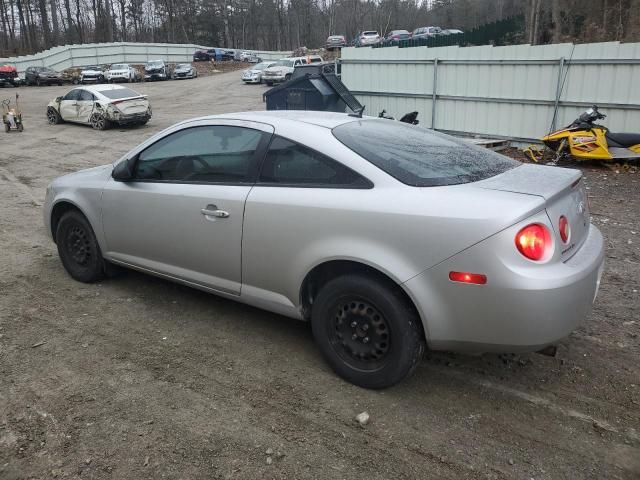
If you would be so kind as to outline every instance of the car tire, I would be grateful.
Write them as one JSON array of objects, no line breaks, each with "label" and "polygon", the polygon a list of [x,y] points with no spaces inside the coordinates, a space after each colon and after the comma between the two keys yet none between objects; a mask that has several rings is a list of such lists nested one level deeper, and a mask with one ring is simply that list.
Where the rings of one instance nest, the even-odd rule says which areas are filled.
[{"label": "car tire", "polygon": [[22,132],[24,131],[24,127],[22,123],[19,123],[17,126],[17,128],[18,132]]},{"label": "car tire", "polygon": [[337,374],[346,380],[361,387],[375,389],[387,388],[410,376],[418,365],[426,346],[419,318],[414,308],[402,294],[399,286],[367,276],[355,274],[335,278],[323,286],[313,303],[312,310],[312,328],[314,337],[325,359]]},{"label": "car tire", "polygon": [[286,82],[290,80],[292,76],[291,74],[286,74],[284,80]]},{"label": "car tire", "polygon": [[110,123],[108,119],[101,113],[95,113],[90,117],[90,122],[93,129],[98,130],[105,130],[110,127]]},{"label": "car tire", "polygon": [[59,255],[65,269],[71,277],[80,282],[89,283],[95,282],[104,278],[104,261],[99,246],[92,228],[83,214],[75,210],[71,210],[64,214],[58,223],[56,230],[56,241]]},{"label": "car tire", "polygon": [[52,125],[56,125],[62,123],[63,121],[59,113],[56,109],[52,107],[48,107],[47,112],[47,119],[48,123]]},{"label": "car tire", "polygon": [[40,87],[41,85],[42,87],[42,83],[40,79],[38,78],[36,78],[36,86]]},{"label": "car tire", "polygon": [[5,132],[8,133],[10,132],[10,128],[11,128],[9,123],[5,123],[4,126],[5,124]]},{"label": "car tire", "polygon": [[270,87],[273,86],[273,82],[268,82],[267,80],[266,84],[268,84],[266,85]]}]

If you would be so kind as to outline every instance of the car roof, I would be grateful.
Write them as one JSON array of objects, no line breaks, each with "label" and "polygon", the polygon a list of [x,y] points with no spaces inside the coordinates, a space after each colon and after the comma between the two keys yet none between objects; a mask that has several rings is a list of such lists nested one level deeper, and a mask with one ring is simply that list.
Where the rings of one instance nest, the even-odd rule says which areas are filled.
[{"label": "car roof", "polygon": [[312,111],[280,110],[276,111],[254,111],[233,113],[229,113],[218,115],[213,115],[200,118],[199,120],[214,119],[231,119],[251,121],[263,123],[277,124],[283,121],[299,122],[331,129],[343,124],[358,120],[358,117],[353,117],[345,113]]},{"label": "car roof", "polygon": [[83,85],[76,88],[83,89],[89,91],[93,93],[97,93],[109,90],[116,90],[128,88],[124,86],[115,84],[102,84],[98,85]]}]

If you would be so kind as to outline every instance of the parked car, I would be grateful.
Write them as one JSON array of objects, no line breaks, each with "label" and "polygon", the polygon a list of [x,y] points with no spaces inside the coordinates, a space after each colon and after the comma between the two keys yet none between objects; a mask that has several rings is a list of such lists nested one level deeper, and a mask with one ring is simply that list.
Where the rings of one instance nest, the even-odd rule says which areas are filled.
[{"label": "parked car", "polygon": [[239,60],[245,62],[249,62],[252,57],[255,57],[254,53],[245,50],[245,51],[240,52],[239,56]]},{"label": "parked car", "polygon": [[332,50],[336,48],[341,48],[347,46],[346,36],[340,35],[332,35],[327,38],[325,46],[327,50]]},{"label": "parked car", "polygon": [[293,318],[308,320],[321,353],[336,372],[355,385],[384,389],[413,373],[427,345],[432,349],[505,352],[536,351],[565,337],[578,326],[592,308],[603,267],[604,245],[602,234],[591,224],[585,185],[579,170],[521,163],[466,141],[401,122],[327,112],[265,111],[210,116],[178,123],[142,143],[111,164],[59,177],[46,190],[44,206],[45,228],[56,243],[62,264],[71,277],[82,282],[99,282],[114,264],[139,270]]},{"label": "parked car", "polygon": [[151,107],[146,95],[142,95],[129,88],[118,85],[92,85],[75,88],[63,96],[57,97],[48,104],[47,111],[47,119],[50,124],[58,124],[64,122],[71,122],[91,125],[94,129],[103,130],[114,124],[121,125],[135,124],[140,125],[146,124],[152,115]]},{"label": "parked car", "polygon": [[376,45],[381,42],[381,37],[377,31],[363,31],[356,37],[356,41],[355,46],[360,47]]},{"label": "parked car", "polygon": [[139,72],[135,68],[128,64],[114,64],[106,71],[106,78],[109,83],[122,82],[127,82],[131,83],[141,80]]},{"label": "parked car", "polygon": [[48,67],[28,67],[25,72],[25,81],[27,85],[49,85],[56,84],[60,86],[63,84],[63,79],[61,74]]},{"label": "parked car", "polygon": [[412,36],[413,39],[426,38],[430,38],[435,37],[442,34],[442,31],[440,27],[430,26],[428,27],[421,27],[414,30]]},{"label": "parked car", "polygon": [[241,77],[243,82],[247,84],[259,84],[263,82],[262,75],[265,69],[271,66],[276,62],[272,61],[268,61],[259,63],[248,69],[244,71]]},{"label": "parked car", "polygon": [[406,40],[410,40],[412,36],[410,32],[406,30],[391,30],[385,37],[381,43],[386,46],[394,45],[398,45],[402,41]]},{"label": "parked car", "polygon": [[290,79],[296,66],[298,66],[309,63],[316,63],[324,61],[319,55],[309,55],[311,56],[299,57],[294,57],[281,59],[275,62],[269,67],[265,68],[262,74],[262,81],[269,86],[286,81]]},{"label": "parked car", "polygon": [[442,30],[441,34],[444,35],[460,35],[465,33],[461,30],[457,29],[445,29],[447,30]]},{"label": "parked car", "polygon": [[144,67],[144,81],[166,80],[170,79],[171,75],[168,68],[163,60],[153,60],[147,62]]},{"label": "parked car", "polygon": [[18,75],[16,66],[11,65],[2,65],[0,68],[0,86],[4,87],[5,85],[17,87],[21,84],[21,80]]},{"label": "parked car", "polygon": [[196,78],[198,75],[197,71],[192,65],[187,63],[177,64],[173,72],[173,79],[183,79]]},{"label": "parked car", "polygon": [[194,62],[201,61],[209,61],[216,58],[215,57],[216,53],[216,49],[211,49],[207,50],[199,50],[195,52],[194,51],[193,60]]},{"label": "parked car", "polygon": [[94,65],[96,66],[88,66],[82,69],[80,73],[80,84],[97,83],[103,83],[105,80],[105,74],[104,69],[100,66]]}]

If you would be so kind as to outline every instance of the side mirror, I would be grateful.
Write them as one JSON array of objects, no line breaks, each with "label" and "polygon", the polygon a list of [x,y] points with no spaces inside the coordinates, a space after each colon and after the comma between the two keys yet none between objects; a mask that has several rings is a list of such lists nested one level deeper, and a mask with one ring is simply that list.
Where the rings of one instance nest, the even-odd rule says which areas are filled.
[{"label": "side mirror", "polygon": [[57,96],[59,97],[56,97],[55,101],[56,103],[60,103],[61,102],[63,98],[62,96]]},{"label": "side mirror", "polygon": [[132,180],[134,176],[133,168],[135,163],[133,159],[126,159],[115,166],[112,172],[112,178],[117,181],[122,181],[124,182]]}]

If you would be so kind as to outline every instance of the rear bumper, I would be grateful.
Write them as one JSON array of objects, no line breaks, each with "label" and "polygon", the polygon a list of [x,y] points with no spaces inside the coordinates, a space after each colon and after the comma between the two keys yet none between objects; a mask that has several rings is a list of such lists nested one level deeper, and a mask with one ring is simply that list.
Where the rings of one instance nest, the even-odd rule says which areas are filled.
[{"label": "rear bumper", "polygon": [[[535,351],[557,342],[570,334],[590,312],[598,290],[604,263],[604,241],[599,229],[591,225],[586,240],[574,256],[565,262],[523,268],[511,266],[502,262],[497,252],[501,245],[500,234],[468,249],[406,282],[404,286],[416,302],[422,317],[430,348],[435,349],[480,352],[504,352]],[[447,276],[452,271],[471,271],[487,274],[487,285],[474,285],[450,282]]]},{"label": "rear bumper", "polygon": [[151,117],[151,115],[147,113],[142,114],[121,115],[116,119],[112,120],[120,125],[129,125],[148,121]]}]

